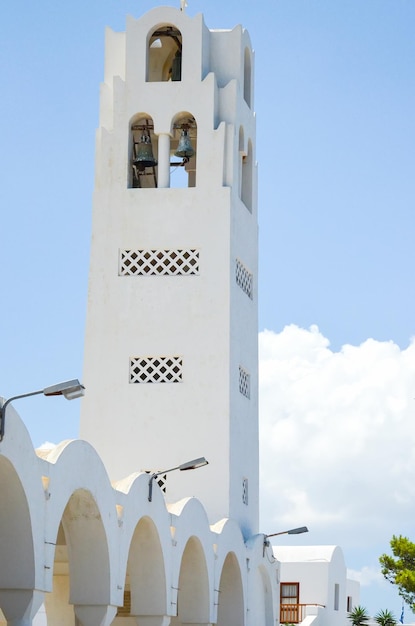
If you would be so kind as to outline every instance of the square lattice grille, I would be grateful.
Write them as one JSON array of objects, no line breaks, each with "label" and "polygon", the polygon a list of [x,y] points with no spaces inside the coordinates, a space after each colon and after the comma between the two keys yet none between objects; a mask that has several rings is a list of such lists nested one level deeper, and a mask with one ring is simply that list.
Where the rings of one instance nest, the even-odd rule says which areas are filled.
[{"label": "square lattice grille", "polygon": [[249,272],[241,262],[237,258],[236,263],[236,282],[239,287],[249,296],[249,298],[253,299],[253,274]]},{"label": "square lattice grille", "polygon": [[168,357],[130,357],[130,383],[182,383],[182,357],[178,356],[172,356]]},{"label": "square lattice grille", "polygon": [[120,250],[119,265],[119,276],[158,275],[167,275],[171,276],[184,275],[195,275],[199,274],[199,251],[194,249],[188,249],[184,250]]},{"label": "square lattice grille", "polygon": [[242,395],[249,399],[250,397],[250,375],[245,369],[240,366],[239,367],[239,390]]},{"label": "square lattice grille", "polygon": [[248,505],[248,479],[246,478],[244,478],[242,484],[242,500],[245,505]]}]

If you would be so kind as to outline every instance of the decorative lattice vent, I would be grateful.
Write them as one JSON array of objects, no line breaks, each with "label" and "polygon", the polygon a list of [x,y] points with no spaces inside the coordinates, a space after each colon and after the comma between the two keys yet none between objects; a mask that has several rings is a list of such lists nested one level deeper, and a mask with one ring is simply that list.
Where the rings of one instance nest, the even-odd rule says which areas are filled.
[{"label": "decorative lattice vent", "polygon": [[244,478],[242,484],[242,500],[245,505],[248,505],[248,479],[246,478]]},{"label": "decorative lattice vent", "polygon": [[253,299],[253,274],[249,272],[241,262],[237,258],[236,263],[236,282],[239,287],[249,296],[249,298]]},{"label": "decorative lattice vent", "polygon": [[170,356],[168,357],[130,357],[130,369],[129,373],[130,379],[130,383],[182,383],[182,356]]},{"label": "decorative lattice vent", "polygon": [[242,395],[249,399],[250,397],[250,375],[243,367],[239,366],[239,390]]},{"label": "decorative lattice vent", "polygon": [[195,249],[185,249],[181,250],[120,250],[119,263],[119,276],[157,275],[167,275],[171,276],[182,275],[195,275],[199,274],[199,251]]}]

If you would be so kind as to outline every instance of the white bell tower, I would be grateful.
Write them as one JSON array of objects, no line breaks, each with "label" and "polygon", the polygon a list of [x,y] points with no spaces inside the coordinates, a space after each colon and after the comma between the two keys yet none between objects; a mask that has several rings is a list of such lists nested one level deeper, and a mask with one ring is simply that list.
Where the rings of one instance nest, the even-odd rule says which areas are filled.
[{"label": "white bell tower", "polygon": [[129,17],[125,34],[107,30],[105,76],[100,98],[100,126],[97,133],[93,227],[85,349],[84,382],[86,389],[81,418],[81,437],[93,443],[114,480],[136,471],[168,469],[205,455],[210,465],[194,471],[168,473],[160,482],[168,503],[193,494],[201,500],[213,523],[226,516],[238,520],[246,536],[258,531],[257,264],[257,207],[255,149],[255,116],[253,110],[253,54],[248,33],[239,26],[231,30],[208,30],[201,15],[191,18],[183,11],[162,6],[136,20]]}]

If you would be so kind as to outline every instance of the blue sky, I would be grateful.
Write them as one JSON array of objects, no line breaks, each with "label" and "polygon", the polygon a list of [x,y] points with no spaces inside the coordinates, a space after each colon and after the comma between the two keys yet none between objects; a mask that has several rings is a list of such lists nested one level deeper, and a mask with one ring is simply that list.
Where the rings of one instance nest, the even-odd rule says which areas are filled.
[{"label": "blue sky", "polygon": [[[361,344],[373,338],[372,350],[386,350],[389,341],[397,345],[384,363],[395,359],[404,374],[412,369],[413,354],[408,347],[415,332],[415,298],[413,290],[415,210],[415,3],[411,0],[279,0],[265,2],[189,0],[188,14],[203,12],[209,28],[230,28],[241,22],[249,31],[256,54],[255,107],[257,114],[257,156],[259,163],[260,248],[260,330],[269,329],[284,342],[289,324],[298,329],[290,339],[305,359],[305,345],[315,341],[315,351],[338,360],[348,344],[356,347],[356,363],[367,357],[368,369],[375,363]],[[94,135],[98,120],[99,85],[103,75],[104,28],[124,30],[127,13],[137,17],[158,4],[150,0],[100,0],[32,3],[16,0],[3,6],[0,26],[2,93],[0,106],[2,241],[0,259],[2,282],[1,342],[3,352],[0,393],[6,397],[77,376],[81,377],[94,163]],[[392,532],[412,532],[413,506],[401,508],[387,493],[369,505],[391,522],[371,545],[369,522],[360,531],[364,545],[350,538],[344,522],[329,529],[317,516],[309,542],[339,542],[344,548],[349,567],[371,573]],[[16,405],[37,444],[77,436],[79,404],[35,398]],[[385,607],[399,611],[399,601],[389,588],[371,579],[371,585],[362,588],[362,601],[372,612]],[[372,467],[389,455],[387,436],[370,456]],[[415,462],[411,458],[397,478],[403,482],[415,469]],[[401,422],[409,423],[415,407],[407,404]],[[272,522],[265,492],[263,524]],[[373,408],[381,390],[368,383],[373,395],[369,409]],[[341,468],[332,465],[334,491]],[[415,394],[408,381],[405,391],[412,399]],[[352,458],[357,468],[366,454]],[[165,4],[179,6],[179,0]],[[388,384],[397,385],[385,375]]]}]

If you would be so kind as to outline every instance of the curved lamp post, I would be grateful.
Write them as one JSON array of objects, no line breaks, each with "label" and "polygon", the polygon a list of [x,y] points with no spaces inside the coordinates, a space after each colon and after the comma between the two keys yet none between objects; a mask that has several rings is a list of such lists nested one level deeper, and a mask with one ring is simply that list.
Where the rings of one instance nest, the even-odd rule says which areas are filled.
[{"label": "curved lamp post", "polygon": [[264,541],[263,554],[265,554],[265,549],[271,545],[268,538],[272,537],[286,534],[291,535],[295,535],[304,533],[309,532],[307,526],[302,526],[304,527],[300,527],[284,531],[281,531],[276,533],[268,534],[264,535]]},{"label": "curved lamp post", "polygon": [[4,439],[6,410],[8,404],[17,399],[38,395],[42,394],[46,396],[63,396],[67,399],[70,400],[78,398],[84,395],[85,387],[80,383],[78,379],[73,379],[36,391],[14,396],[4,401],[4,402],[0,410],[0,417],[1,421],[0,426],[0,441]]},{"label": "curved lamp post", "polygon": [[176,470],[183,471],[192,470],[207,465],[208,461],[203,457],[202,457],[186,462],[173,468],[157,472],[151,474],[148,485],[149,489],[148,494],[148,501],[151,502],[152,500],[152,494],[153,480],[160,475],[168,473]]},{"label": "curved lamp post", "polygon": [[305,526],[297,528],[296,528],[271,534],[265,535],[266,537],[267,538],[280,535],[287,534],[291,535],[296,534],[300,534],[308,532],[308,528]]}]

